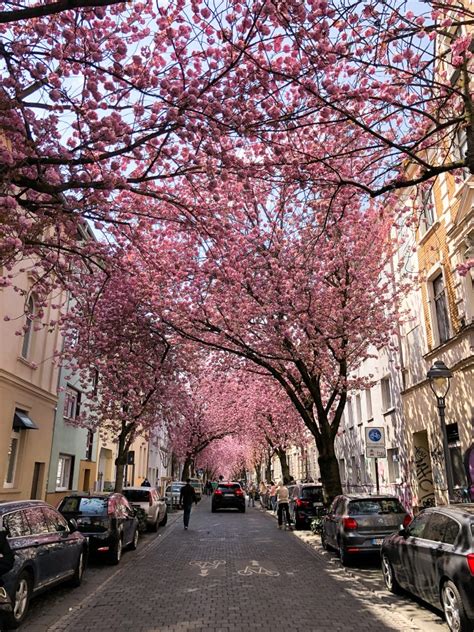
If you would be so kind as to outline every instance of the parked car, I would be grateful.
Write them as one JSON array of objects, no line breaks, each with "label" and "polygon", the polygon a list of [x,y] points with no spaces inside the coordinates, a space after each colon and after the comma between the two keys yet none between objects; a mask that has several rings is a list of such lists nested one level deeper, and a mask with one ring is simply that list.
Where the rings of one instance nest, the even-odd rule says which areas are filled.
[{"label": "parked car", "polygon": [[420,512],[409,525],[384,540],[382,547],[382,569],[385,583],[389,591],[397,594],[403,588],[423,599],[435,607],[443,609],[449,629],[453,632],[472,632],[474,628],[474,503],[441,507],[429,508]]},{"label": "parked car", "polygon": [[290,493],[289,504],[290,516],[294,524],[296,529],[309,528],[313,518],[321,513],[324,508],[323,499],[323,489],[322,485],[310,484],[299,484],[289,488]]},{"label": "parked car", "polygon": [[134,551],[137,547],[139,535],[138,521],[132,508],[123,494],[112,492],[114,493],[78,494],[65,496],[58,506],[59,511],[68,519],[75,519],[80,532],[89,538],[90,554],[104,554],[110,564],[119,564],[123,549],[128,547]]},{"label": "parked car", "polygon": [[336,497],[323,521],[321,540],[323,548],[333,548],[338,550],[342,564],[347,565],[353,557],[362,553],[379,552],[384,538],[399,529],[400,525],[407,526],[411,519],[397,498],[393,496],[367,496],[347,494]]},{"label": "parked car", "polygon": [[167,506],[164,498],[160,498],[159,494],[155,488],[147,487],[124,487],[122,492],[129,502],[132,508],[142,508],[146,513],[146,519],[148,528],[157,532],[158,526],[165,526],[167,522]]},{"label": "parked car", "polygon": [[180,501],[180,492],[185,483],[181,481],[174,481],[166,487],[165,492],[165,501],[167,505],[168,509],[173,508],[177,509],[181,508]]},{"label": "parked car", "polygon": [[0,502],[0,529],[6,530],[9,543],[15,555],[14,567],[2,577],[5,589],[11,599],[12,608],[5,607],[0,612],[0,627],[10,629],[18,627],[26,617],[31,598],[57,584],[68,580],[74,586],[80,586],[86,565],[88,550],[87,539],[78,531],[74,522],[68,521],[53,507],[43,501],[25,500],[25,501]]},{"label": "parked car", "polygon": [[245,495],[243,490],[238,482],[220,482],[218,486],[213,493],[211,503],[211,511],[214,512],[221,509],[234,508],[239,510],[240,512],[244,513],[246,508],[245,501]]}]

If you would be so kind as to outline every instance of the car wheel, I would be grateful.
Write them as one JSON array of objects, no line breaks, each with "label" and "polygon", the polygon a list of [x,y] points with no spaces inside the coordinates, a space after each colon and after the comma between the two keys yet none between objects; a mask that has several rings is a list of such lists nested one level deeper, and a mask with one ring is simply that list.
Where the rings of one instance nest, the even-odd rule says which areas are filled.
[{"label": "car wheel", "polygon": [[457,588],[453,582],[449,580],[443,584],[441,592],[441,600],[446,621],[451,632],[470,632],[472,627],[467,616],[460,596]]},{"label": "car wheel", "polygon": [[160,524],[158,520],[159,516],[157,516],[156,521],[153,523],[152,524],[150,530],[157,533],[159,525]]},{"label": "car wheel", "polygon": [[139,533],[138,526],[135,530],[132,541],[129,546],[130,550],[136,550],[138,545],[139,537]]},{"label": "car wheel", "polygon": [[161,526],[165,526],[167,524],[168,516],[167,512],[165,512],[165,514],[163,518],[159,524]]},{"label": "car wheel", "polygon": [[383,553],[381,563],[382,567],[382,571],[385,584],[388,591],[394,594],[401,594],[402,590],[398,582],[395,577],[393,567],[387,556]]},{"label": "car wheel", "polygon": [[244,507],[241,507],[239,511],[242,513],[245,513],[246,511],[245,505]]},{"label": "car wheel", "polygon": [[339,548],[338,548],[340,560],[343,566],[349,566],[351,561],[351,556],[347,552],[343,545],[339,542]]},{"label": "car wheel", "polygon": [[111,549],[109,553],[109,560],[110,564],[114,565],[118,565],[121,559],[122,553],[122,539],[120,535],[116,541],[114,545]]},{"label": "car wheel", "polygon": [[216,512],[216,509],[213,505],[211,508],[211,512],[214,513]]},{"label": "car wheel", "polygon": [[330,549],[330,547],[327,541],[324,529],[324,527],[321,532],[321,545],[324,550],[329,551]]},{"label": "car wheel", "polygon": [[81,585],[83,576],[85,571],[86,561],[86,556],[85,551],[83,548],[80,553],[78,561],[76,566],[75,571],[70,583],[72,586],[77,587]]},{"label": "car wheel", "polygon": [[303,523],[295,518],[294,522],[294,526],[295,530],[301,530],[303,527]]},{"label": "car wheel", "polygon": [[15,629],[21,625],[26,616],[28,609],[32,591],[32,577],[27,571],[23,571],[18,577],[12,599],[12,612],[2,613],[2,626],[8,629]]}]

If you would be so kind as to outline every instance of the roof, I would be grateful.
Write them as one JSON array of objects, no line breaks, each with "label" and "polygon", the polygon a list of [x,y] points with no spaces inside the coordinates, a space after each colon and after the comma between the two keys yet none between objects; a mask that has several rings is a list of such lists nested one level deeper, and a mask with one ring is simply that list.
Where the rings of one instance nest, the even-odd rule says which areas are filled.
[{"label": "roof", "polygon": [[157,488],[150,486],[127,486],[122,488],[122,491],[132,490],[137,491],[149,491]]},{"label": "roof", "polygon": [[392,499],[400,501],[398,497],[390,494],[381,494],[377,495],[363,494],[342,494],[342,496],[351,500],[379,500]]},{"label": "roof", "polygon": [[19,509],[24,509],[30,507],[40,505],[45,506],[52,506],[42,500],[16,500],[12,501],[0,501],[0,514]]},{"label": "roof", "polygon": [[469,518],[474,518],[474,503],[461,503],[459,504],[443,505],[425,509],[425,511],[439,511],[448,515],[450,514],[458,517]]}]

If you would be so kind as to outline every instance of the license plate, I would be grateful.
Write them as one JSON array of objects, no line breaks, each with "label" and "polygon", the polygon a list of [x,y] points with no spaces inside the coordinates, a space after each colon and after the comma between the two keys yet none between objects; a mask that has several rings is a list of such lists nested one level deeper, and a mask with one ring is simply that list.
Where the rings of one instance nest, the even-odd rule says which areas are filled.
[{"label": "license plate", "polygon": [[321,503],[315,502],[313,502],[313,507],[320,507],[322,506]]},{"label": "license plate", "polygon": [[374,538],[376,539],[372,539],[372,544],[375,545],[381,546],[383,542],[383,538]]}]

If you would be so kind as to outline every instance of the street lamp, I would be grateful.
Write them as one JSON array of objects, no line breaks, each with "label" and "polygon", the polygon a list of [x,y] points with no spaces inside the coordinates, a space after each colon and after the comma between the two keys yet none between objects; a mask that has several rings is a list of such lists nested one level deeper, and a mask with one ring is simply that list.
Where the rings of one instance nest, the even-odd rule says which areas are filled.
[{"label": "street lamp", "polygon": [[427,374],[429,381],[430,387],[436,397],[442,433],[443,447],[449,501],[453,498],[454,483],[453,478],[446,426],[445,421],[445,398],[448,393],[450,386],[450,381],[452,377],[452,373],[441,360],[435,361]]}]

